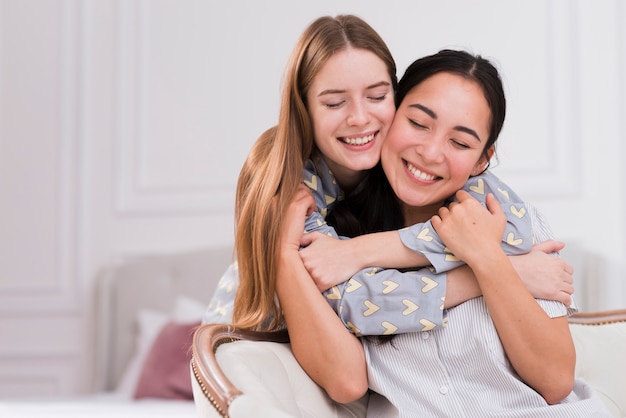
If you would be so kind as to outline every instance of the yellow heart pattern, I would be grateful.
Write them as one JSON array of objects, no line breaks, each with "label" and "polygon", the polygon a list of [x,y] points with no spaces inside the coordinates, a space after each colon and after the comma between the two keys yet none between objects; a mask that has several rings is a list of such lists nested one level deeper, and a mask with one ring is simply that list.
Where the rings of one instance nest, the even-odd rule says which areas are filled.
[{"label": "yellow heart pattern", "polygon": [[517,239],[516,240],[513,232],[510,232],[507,234],[506,241],[509,245],[515,246],[519,246],[523,241],[521,238]]},{"label": "yellow heart pattern", "polygon": [[429,331],[436,327],[436,324],[426,319],[420,319],[419,323],[425,327],[421,330],[424,331]]},{"label": "yellow heart pattern", "polygon": [[438,286],[438,283],[436,282],[432,279],[426,276],[422,276],[421,279],[425,284],[426,285],[422,287],[422,293],[426,293],[431,290]]},{"label": "yellow heart pattern", "polygon": [[375,275],[377,273],[378,269],[376,268],[372,268],[372,270],[370,270],[370,271],[365,274],[370,277]]},{"label": "yellow heart pattern", "polygon": [[346,324],[352,331],[355,335],[359,335],[361,332],[361,330],[355,326],[352,322],[348,321]]},{"label": "yellow heart pattern", "polygon": [[477,184],[469,187],[470,190],[478,194],[483,195],[485,190],[484,183],[483,179],[478,179]]},{"label": "yellow heart pattern", "polygon": [[502,195],[506,197],[507,200],[510,200],[509,192],[506,190],[498,187],[497,189]]},{"label": "yellow heart pattern", "polygon": [[445,258],[445,261],[452,262],[457,262],[461,260],[453,254],[446,254],[444,258]]},{"label": "yellow heart pattern", "polygon": [[449,248],[445,247],[444,248],[443,252],[444,250],[445,255],[444,257],[445,261],[452,262],[457,262],[461,260],[453,254]]},{"label": "yellow heart pattern", "polygon": [[517,217],[521,219],[526,213],[526,211],[524,207],[518,209],[513,205],[511,205],[510,208],[511,213]]},{"label": "yellow heart pattern", "polygon": [[424,241],[429,242],[433,241],[433,237],[427,234],[431,231],[430,230],[429,228],[425,228],[421,230],[417,237],[419,239]]},{"label": "yellow heart pattern", "polygon": [[310,181],[305,179],[304,180],[305,185],[311,189],[315,191],[319,190],[318,189],[318,183],[317,176],[313,175]]},{"label": "yellow heart pattern", "polygon": [[407,299],[405,299],[401,302],[407,307],[402,313],[404,316],[408,315],[414,312],[419,309],[419,306],[413,302]]},{"label": "yellow heart pattern", "polygon": [[386,286],[385,287],[383,290],[383,294],[387,294],[391,292],[396,289],[399,285],[399,284],[390,280],[386,280],[381,283]]},{"label": "yellow heart pattern", "polygon": [[350,293],[359,289],[362,285],[361,283],[356,280],[357,279],[351,278],[353,279],[350,279],[345,289],[346,293]]},{"label": "yellow heart pattern", "polygon": [[339,289],[338,286],[334,286],[328,291],[330,292],[326,295],[327,299],[332,300],[340,300],[341,298],[341,294]]},{"label": "yellow heart pattern", "polygon": [[394,325],[386,321],[384,321],[383,320],[382,325],[385,329],[385,332],[384,330],[383,335],[390,335],[396,332],[398,328]]},{"label": "yellow heart pattern", "polygon": [[369,308],[362,314],[367,317],[370,316],[380,309],[381,308],[377,305],[368,300],[367,299],[364,303],[367,308]]}]

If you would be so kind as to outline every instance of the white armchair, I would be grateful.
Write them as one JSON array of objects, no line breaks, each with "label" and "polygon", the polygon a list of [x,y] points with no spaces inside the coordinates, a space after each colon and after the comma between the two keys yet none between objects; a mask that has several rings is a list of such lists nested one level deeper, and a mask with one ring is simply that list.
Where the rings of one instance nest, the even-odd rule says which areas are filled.
[{"label": "white armchair", "polygon": [[[197,330],[194,336],[191,366],[194,397],[199,416],[203,418],[237,417],[366,417],[367,398],[346,405],[333,402],[320,387],[313,382],[299,365],[292,354],[286,332],[266,333],[240,330],[228,325],[204,325]],[[622,310],[576,314],[570,317],[570,327],[577,351],[576,375],[587,382],[598,392],[616,417],[626,417],[626,327],[626,309]]]}]

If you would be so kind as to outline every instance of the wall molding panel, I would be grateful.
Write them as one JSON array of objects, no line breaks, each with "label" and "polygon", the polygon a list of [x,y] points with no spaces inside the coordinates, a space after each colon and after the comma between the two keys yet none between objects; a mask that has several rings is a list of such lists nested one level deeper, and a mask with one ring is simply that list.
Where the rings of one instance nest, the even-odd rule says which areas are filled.
[{"label": "wall molding panel", "polygon": [[[51,50],[58,50],[59,78],[53,81],[57,83],[58,101],[43,110],[56,113],[58,130],[55,135],[58,146],[54,157],[58,163],[57,177],[45,179],[51,183],[47,186],[59,192],[51,196],[57,209],[57,225],[51,230],[55,231],[47,245],[55,249],[52,259],[56,267],[53,274],[46,270],[41,271],[37,280],[25,280],[20,276],[4,277],[0,284],[0,315],[11,313],[27,313],[31,315],[41,312],[75,312],[78,308],[77,291],[80,287],[78,281],[80,222],[81,215],[78,211],[78,203],[81,198],[78,186],[78,179],[82,177],[80,170],[80,146],[79,129],[81,113],[78,97],[80,93],[82,80],[81,65],[81,52],[82,27],[79,23],[80,13],[80,2],[73,0],[65,0],[60,2],[58,45],[52,45]],[[34,266],[38,260],[29,260]],[[14,260],[16,264],[27,260]],[[2,149],[2,141],[0,137],[0,153]],[[4,58],[0,50],[0,61]],[[32,164],[38,163],[34,159]]]},{"label": "wall molding panel", "polygon": [[[174,167],[163,167],[172,174],[167,178],[155,175],[162,168],[153,157],[155,152],[151,147],[158,147],[157,141],[175,141],[177,138],[161,136],[149,127],[157,121],[150,119],[151,92],[158,96],[151,83],[151,72],[154,68],[149,53],[154,30],[150,24],[151,2],[143,0],[128,1],[120,0],[118,6],[117,77],[117,161],[118,165],[116,186],[117,210],[119,214],[161,214],[165,215],[193,213],[232,213],[235,194],[233,180],[208,167],[195,176],[187,175],[182,176],[177,173],[185,170],[185,162],[181,159],[174,161]],[[184,132],[185,124],[180,124],[181,136],[193,139],[192,146],[203,141],[195,131]],[[203,148],[197,152],[209,156],[207,150]],[[164,83],[174,81],[168,78]],[[180,80],[181,85],[186,80]]]},{"label": "wall molding panel", "polygon": [[[556,0],[541,3],[547,18],[545,30],[547,50],[545,57],[541,57],[544,62],[547,92],[544,96],[549,102],[546,107],[548,124],[547,131],[521,126],[521,132],[510,132],[508,140],[522,144],[529,141],[528,134],[537,135],[541,138],[535,145],[533,153],[536,157],[510,155],[505,164],[494,169],[510,182],[515,184],[516,189],[529,200],[547,197],[554,198],[568,198],[576,195],[581,174],[580,169],[582,142],[580,134],[580,110],[578,104],[581,96],[578,69],[580,65],[580,57],[577,47],[578,37],[576,29],[580,23],[580,17],[578,13],[578,0]],[[522,77],[523,73],[517,71],[513,77]],[[532,114],[533,110],[526,108],[523,112]]]}]

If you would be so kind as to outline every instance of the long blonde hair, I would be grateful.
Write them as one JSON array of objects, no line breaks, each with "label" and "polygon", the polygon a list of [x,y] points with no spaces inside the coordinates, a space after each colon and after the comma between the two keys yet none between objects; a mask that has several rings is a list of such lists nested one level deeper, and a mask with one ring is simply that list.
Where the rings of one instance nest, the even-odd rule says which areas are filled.
[{"label": "long blonde hair", "polygon": [[332,55],[349,47],[364,49],[372,52],[385,62],[395,91],[397,83],[395,62],[387,46],[377,32],[361,19],[352,15],[340,15],[335,17],[327,16],[318,18],[307,27],[294,48],[286,68],[278,124],[265,132],[258,138],[241,170],[237,186],[235,208],[235,249],[238,262],[240,283],[236,295],[232,321],[238,326],[249,329],[275,330],[283,324],[283,315],[275,295],[275,282],[277,271],[277,247],[281,230],[280,222],[302,178],[303,165],[315,149],[313,126],[307,107],[306,95],[316,75]]}]

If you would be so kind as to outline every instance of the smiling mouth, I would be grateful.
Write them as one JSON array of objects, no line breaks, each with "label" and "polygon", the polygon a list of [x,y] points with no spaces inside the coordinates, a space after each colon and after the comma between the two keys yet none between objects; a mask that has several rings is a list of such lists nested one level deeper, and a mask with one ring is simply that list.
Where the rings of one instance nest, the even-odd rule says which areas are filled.
[{"label": "smiling mouth", "polygon": [[376,133],[372,133],[372,134],[364,136],[358,137],[339,137],[340,141],[349,145],[360,146],[366,145],[367,144],[371,142],[374,138]]},{"label": "smiling mouth", "polygon": [[414,166],[410,163],[408,161],[404,160],[405,165],[415,178],[425,181],[432,181],[442,178],[437,176],[425,173],[421,171]]}]

